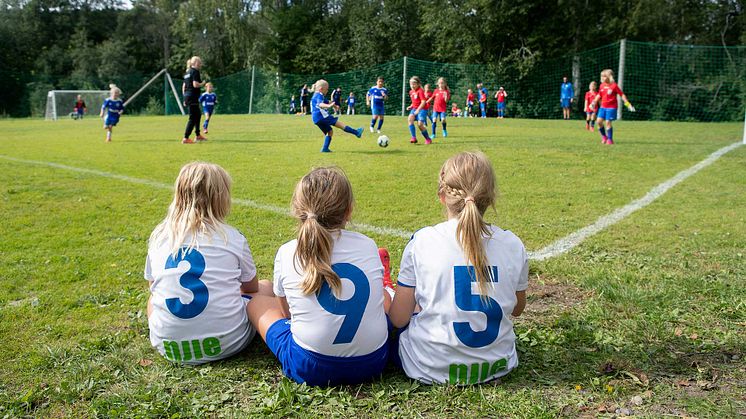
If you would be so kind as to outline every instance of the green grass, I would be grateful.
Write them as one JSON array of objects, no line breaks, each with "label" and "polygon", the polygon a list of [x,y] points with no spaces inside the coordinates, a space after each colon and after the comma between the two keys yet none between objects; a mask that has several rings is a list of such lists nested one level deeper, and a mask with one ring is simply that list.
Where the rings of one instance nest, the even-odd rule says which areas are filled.
[{"label": "green grass", "polygon": [[[614,415],[616,411],[655,416],[731,417],[746,413],[746,335],[746,214],[746,147],[738,148],[676,187],[649,206],[590,239],[566,255],[531,264],[529,306],[516,325],[521,366],[499,383],[465,388],[418,385],[392,369],[380,381],[362,386],[322,389],[299,386],[283,378],[278,364],[259,338],[233,359],[195,368],[172,366],[150,347],[144,306],[148,293],[142,274],[148,234],[164,215],[172,194],[166,189],[52,167],[0,159],[3,176],[0,197],[0,416],[213,416],[222,415],[538,417]],[[494,161],[501,197],[488,219],[520,236],[529,250],[537,250],[645,194],[649,189],[741,137],[742,124],[618,122],[615,147],[602,146],[597,135],[583,131],[579,122],[519,120],[449,120],[450,137],[431,146],[410,146],[403,118],[388,117],[384,127],[393,144],[381,150],[367,131],[362,140],[337,132],[330,155],[319,154],[322,137],[307,117],[216,115],[208,144],[179,144],[185,118],[124,116],[109,145],[104,143],[99,120],[70,121],[0,120],[0,156],[64,164],[171,185],[182,164],[196,159],[220,163],[234,177],[233,197],[287,208],[294,184],[312,166],[335,164],[343,168],[352,181],[356,199],[355,221],[411,231],[440,221],[444,215],[435,195],[439,165],[457,151],[481,149]],[[262,279],[271,279],[274,253],[281,244],[293,237],[294,221],[286,216],[235,204],[228,221],[247,235]],[[407,239],[370,233],[379,245],[390,248],[395,269]],[[367,127],[368,117],[341,118]]]}]

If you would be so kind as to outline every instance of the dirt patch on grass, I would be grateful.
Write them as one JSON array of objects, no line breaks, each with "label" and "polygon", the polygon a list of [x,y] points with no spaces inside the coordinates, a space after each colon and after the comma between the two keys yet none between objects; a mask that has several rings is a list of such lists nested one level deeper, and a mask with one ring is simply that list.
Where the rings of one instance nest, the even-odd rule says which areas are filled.
[{"label": "dirt patch on grass", "polygon": [[527,306],[522,317],[526,320],[536,322],[545,322],[550,319],[553,319],[581,304],[593,295],[593,291],[581,289],[574,285],[559,279],[545,277],[541,277],[537,279],[531,278],[529,282],[529,287],[527,295]]}]

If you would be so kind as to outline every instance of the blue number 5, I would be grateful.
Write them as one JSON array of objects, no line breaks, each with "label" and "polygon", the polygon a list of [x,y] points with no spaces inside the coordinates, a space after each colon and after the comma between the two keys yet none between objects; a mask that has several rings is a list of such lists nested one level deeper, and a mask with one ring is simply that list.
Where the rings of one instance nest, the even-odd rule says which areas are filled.
[{"label": "blue number 5", "polygon": [[346,263],[338,263],[331,266],[333,270],[341,278],[346,278],[353,282],[355,288],[352,297],[347,300],[340,300],[336,298],[328,284],[324,281],[317,297],[319,303],[323,309],[333,314],[346,316],[332,344],[351,343],[359,327],[370,296],[370,285],[367,277],[364,272],[352,264]]},{"label": "blue number 5", "polygon": [[189,290],[193,293],[193,301],[187,304],[182,304],[179,298],[172,298],[166,299],[166,305],[169,311],[176,316],[183,319],[191,319],[203,312],[207,305],[209,297],[208,287],[199,278],[203,274],[205,267],[205,261],[203,255],[198,251],[193,249],[185,255],[186,248],[180,249],[175,258],[171,254],[166,262],[165,269],[172,269],[177,268],[179,263],[183,260],[189,262],[190,266],[189,270],[180,276],[179,282],[181,286]]},{"label": "blue number 5", "polygon": [[[472,294],[472,282],[476,282],[473,266],[454,266],[455,294],[455,300],[457,307],[464,311],[483,312],[487,318],[487,324],[485,329],[481,331],[474,331],[469,322],[453,322],[454,330],[458,339],[467,346],[474,348],[484,347],[494,342],[498,335],[503,314],[501,307],[493,298]],[[498,280],[498,271],[496,266],[491,267],[494,283]]]}]

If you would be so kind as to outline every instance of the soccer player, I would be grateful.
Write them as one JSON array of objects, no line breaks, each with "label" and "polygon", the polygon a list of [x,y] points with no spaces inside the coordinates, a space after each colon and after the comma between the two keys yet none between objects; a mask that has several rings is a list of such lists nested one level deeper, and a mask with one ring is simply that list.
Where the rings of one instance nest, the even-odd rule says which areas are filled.
[{"label": "soccer player", "polygon": [[207,82],[205,85],[206,92],[199,97],[199,101],[202,106],[203,111],[205,118],[203,125],[203,130],[206,135],[208,132],[208,127],[210,119],[214,112],[214,108],[217,102],[217,97],[215,93],[213,93],[213,85],[211,82]]},{"label": "soccer player", "polygon": [[289,107],[289,114],[296,114],[297,112],[296,103],[296,99],[294,95],[291,95],[291,97]]},{"label": "soccer player", "polygon": [[463,115],[465,117],[471,117],[473,113],[473,108],[475,97],[474,93],[473,93],[472,89],[468,89],[467,92],[467,97],[465,107],[465,111]]},{"label": "soccer player", "polygon": [[602,71],[600,76],[601,84],[598,92],[593,102],[594,103],[600,99],[601,103],[598,112],[597,122],[599,126],[599,132],[602,138],[602,143],[610,145],[614,145],[613,138],[613,130],[612,123],[617,117],[618,102],[617,95],[621,96],[624,104],[633,113],[635,109],[628,100],[626,96],[615,82],[612,70],[607,69]]},{"label": "soccer player", "polygon": [[570,120],[571,103],[574,102],[574,90],[572,84],[568,82],[567,77],[563,77],[563,81],[561,85],[561,96],[560,100],[563,111],[563,120]]},{"label": "soccer player", "polygon": [[486,118],[487,113],[487,109],[488,91],[486,87],[484,87],[482,83],[478,83],[477,87],[479,94],[479,103],[481,115],[482,118]]},{"label": "soccer player", "polygon": [[415,144],[417,143],[416,133],[414,125],[415,119],[422,134],[425,139],[425,143],[429,145],[432,141],[429,136],[427,126],[427,107],[426,109],[427,102],[420,80],[418,76],[413,76],[409,81],[411,90],[409,92],[411,103],[407,108],[410,112],[408,118],[408,125],[411,136],[410,143]]},{"label": "soccer player", "polygon": [[589,87],[589,91],[585,93],[584,104],[584,110],[586,114],[586,129],[590,131],[594,131],[595,125],[595,111],[596,107],[595,103],[595,99],[597,95],[597,85],[595,81],[591,81]]},{"label": "soccer player", "polygon": [[120,99],[121,91],[115,84],[110,84],[110,97],[104,100],[100,113],[100,117],[104,119],[104,128],[106,131],[106,135],[105,142],[111,142],[113,126],[116,126],[119,121],[120,115],[123,113],[124,109],[123,101]]},{"label": "soccer player", "polygon": [[355,106],[356,100],[354,92],[350,92],[347,101],[347,115],[355,115]]},{"label": "soccer player", "polygon": [[329,113],[329,109],[335,106],[329,103],[325,97],[328,91],[329,86],[327,81],[320,79],[313,85],[316,91],[313,96],[311,103],[312,119],[313,121],[325,135],[324,142],[321,152],[332,152],[329,148],[332,140],[333,131],[332,127],[335,126],[342,129],[346,132],[359,138],[362,136],[363,128],[354,129],[337,120],[339,119]]},{"label": "soccer player", "polygon": [[451,98],[449,89],[445,79],[441,76],[437,81],[437,88],[433,93],[433,112],[432,133],[432,137],[435,138],[436,134],[437,121],[440,120],[442,124],[442,131],[443,137],[448,137],[446,120],[447,114],[447,103]]},{"label": "soccer player", "polygon": [[225,223],[231,204],[231,177],[218,165],[194,161],[182,167],[175,183],[174,197],[164,220],[155,228],[150,237],[144,275],[149,284],[151,294],[146,304],[151,344],[169,361],[194,365],[225,358],[237,353],[247,346],[255,334],[255,330],[249,322],[246,307],[249,297],[242,298],[242,293],[258,293],[267,296],[273,295],[270,281],[258,281],[252,255],[246,238],[235,228]]},{"label": "soccer player", "polygon": [[501,85],[496,93],[495,98],[497,101],[497,109],[498,119],[503,119],[505,114],[506,104],[507,93]]},{"label": "soccer player", "polygon": [[74,105],[74,113],[75,119],[83,119],[84,115],[87,111],[87,108],[84,100],[83,100],[81,95],[77,95],[77,97],[76,101]]},{"label": "soccer player", "polygon": [[388,360],[388,329],[384,306],[383,269],[376,243],[365,235],[345,229],[353,210],[353,196],[350,182],[341,170],[334,168],[317,168],[305,175],[298,183],[292,197],[291,212],[298,220],[297,238],[281,246],[275,256],[273,285],[276,297],[256,296],[248,306],[249,318],[280,363],[284,374],[293,381],[313,386],[331,386],[366,382],[380,376]]},{"label": "soccer player", "polygon": [[[476,384],[493,380],[508,373],[518,365],[512,318],[519,316],[525,307],[528,282],[528,257],[523,242],[511,232],[487,223],[484,218],[485,211],[493,205],[496,195],[496,183],[493,168],[486,156],[479,152],[463,152],[447,160],[440,170],[438,196],[447,213],[447,221],[416,231],[403,251],[396,293],[388,314],[393,326],[400,328],[397,353],[392,349],[392,357],[410,378],[426,383]],[[417,306],[421,309],[417,315],[413,315]]]},{"label": "soccer player", "polygon": [[432,122],[433,124],[434,120],[430,109],[431,108],[431,104],[433,95],[433,91],[430,85],[431,84],[425,84],[423,89],[424,91],[426,103],[425,108],[427,111],[427,116],[431,124]]},{"label": "soccer player", "polygon": [[202,61],[200,57],[194,56],[189,60],[189,64],[186,72],[184,76],[182,91],[184,98],[184,104],[188,109],[189,117],[182,142],[184,144],[193,144],[195,140],[189,138],[193,129],[196,135],[195,141],[206,141],[207,139],[200,134],[200,125],[201,113],[199,103],[201,88],[207,83],[202,80],[200,73],[202,66]]},{"label": "soccer player", "polygon": [[366,96],[366,104],[371,108],[372,114],[372,118],[370,126],[370,132],[373,133],[376,120],[378,120],[378,125],[376,131],[380,134],[382,125],[383,125],[385,112],[384,107],[385,100],[388,100],[388,92],[384,85],[384,77],[377,77],[376,85],[370,88]]},{"label": "soccer player", "polygon": [[333,91],[332,96],[332,100],[334,107],[335,113],[338,115],[342,114],[341,113],[341,87],[338,87]]}]

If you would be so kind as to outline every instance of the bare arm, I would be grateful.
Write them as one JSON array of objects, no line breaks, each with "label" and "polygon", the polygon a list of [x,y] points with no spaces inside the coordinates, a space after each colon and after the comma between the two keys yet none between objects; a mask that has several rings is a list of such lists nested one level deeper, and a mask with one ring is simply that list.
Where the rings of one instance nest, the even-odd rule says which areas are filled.
[{"label": "bare arm", "polygon": [[254,275],[254,278],[248,282],[242,282],[240,288],[241,293],[245,294],[254,293],[258,291],[259,289],[258,282],[258,277]]},{"label": "bare arm", "polygon": [[526,292],[525,290],[523,291],[517,291],[516,293],[517,301],[516,305],[513,310],[512,315],[514,317],[518,317],[521,315],[525,308],[526,304]]},{"label": "bare arm", "polygon": [[282,312],[284,317],[287,318],[291,318],[291,316],[289,308],[287,301],[285,297],[276,297],[280,305],[281,312]]},{"label": "bare arm", "polygon": [[416,306],[415,295],[415,288],[412,287],[398,286],[389,313],[389,317],[393,325],[399,328],[404,326],[409,323]]}]

